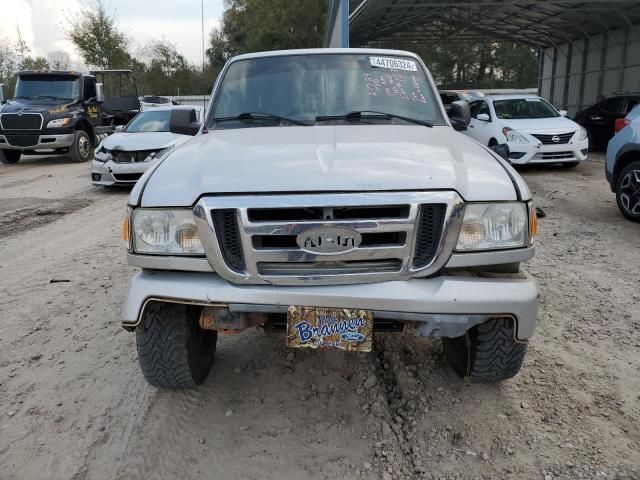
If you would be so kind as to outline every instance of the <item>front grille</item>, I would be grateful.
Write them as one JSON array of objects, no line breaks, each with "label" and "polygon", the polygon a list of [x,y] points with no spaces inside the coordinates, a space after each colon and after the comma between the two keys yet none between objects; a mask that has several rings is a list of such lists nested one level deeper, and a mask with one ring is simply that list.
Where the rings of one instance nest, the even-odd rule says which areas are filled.
[{"label": "front grille", "polygon": [[5,134],[5,138],[10,145],[16,147],[32,147],[38,144],[39,139],[39,135],[19,134]]},{"label": "front grille", "polygon": [[445,216],[446,208],[445,204],[420,205],[420,213],[417,228],[417,232],[415,252],[413,263],[414,268],[421,268],[427,266],[434,259],[440,240]]},{"label": "front grille", "polygon": [[121,151],[113,150],[112,153],[113,161],[116,163],[130,163],[141,162],[145,161],[150,154],[155,152],[155,150],[135,151],[131,152],[125,151]]},{"label": "front grille", "polygon": [[408,205],[385,205],[381,206],[328,207],[288,208],[256,208],[248,210],[248,218],[252,221],[300,221],[323,220],[327,219],[340,220],[377,219],[398,218],[408,218],[410,209]]},{"label": "front grille", "polygon": [[571,151],[560,151],[558,152],[547,152],[537,153],[534,157],[534,159],[543,160],[552,160],[573,159],[575,154]]},{"label": "front grille", "polygon": [[136,182],[142,175],[142,173],[135,173],[115,174],[114,172],[113,176],[117,181],[126,182]]},{"label": "front grille", "polygon": [[247,196],[212,196],[202,198],[194,210],[202,240],[214,270],[224,278],[234,283],[295,285],[360,283],[409,278],[416,275],[432,275],[443,267],[451,252],[452,241],[447,239],[448,232],[458,230],[445,228],[449,223],[455,227],[462,221],[462,199],[453,191],[405,192],[282,194]]},{"label": "front grille", "polygon": [[[554,134],[531,134],[536,138],[541,141],[542,144],[545,145],[568,144],[571,139],[574,136],[575,132],[566,132],[568,133]],[[556,136],[558,141],[553,141]]]},{"label": "front grille", "polygon": [[355,261],[333,262],[258,262],[258,272],[263,275],[286,276],[297,276],[301,275],[308,276],[357,274],[362,273],[367,273],[372,271],[379,272],[400,272],[402,264],[400,259],[375,260],[373,261]]},{"label": "front grille", "polygon": [[237,214],[235,209],[226,209],[222,210],[213,210],[212,217],[214,228],[223,257],[227,265],[233,270],[237,272],[242,272],[245,268],[245,264],[243,250],[238,227]]},{"label": "front grille", "polygon": [[0,122],[4,130],[41,130],[43,118],[40,114],[32,114],[26,113],[20,114],[6,113],[1,115],[0,116]]}]

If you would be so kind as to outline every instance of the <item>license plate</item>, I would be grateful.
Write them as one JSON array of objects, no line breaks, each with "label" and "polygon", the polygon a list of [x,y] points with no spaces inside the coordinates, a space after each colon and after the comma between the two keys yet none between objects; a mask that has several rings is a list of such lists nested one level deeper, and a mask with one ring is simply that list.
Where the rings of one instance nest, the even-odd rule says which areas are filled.
[{"label": "license plate", "polygon": [[319,307],[289,306],[287,314],[287,330],[286,343],[288,347],[329,348],[353,351],[370,352],[372,347],[373,315],[371,311],[354,309],[327,308]]}]

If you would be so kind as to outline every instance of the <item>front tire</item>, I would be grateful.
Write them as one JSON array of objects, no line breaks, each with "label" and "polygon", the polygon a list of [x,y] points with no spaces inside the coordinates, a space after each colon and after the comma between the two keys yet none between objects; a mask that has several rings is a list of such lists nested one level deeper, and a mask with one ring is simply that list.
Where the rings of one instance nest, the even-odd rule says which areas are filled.
[{"label": "front tire", "polygon": [[77,163],[83,163],[92,159],[93,151],[91,141],[89,136],[84,130],[79,130],[75,132],[73,145],[70,147],[69,152],[72,160]]},{"label": "front tire", "polygon": [[463,336],[452,338],[442,338],[444,354],[449,364],[461,377],[480,382],[499,382],[513,377],[520,371],[526,352],[527,344],[515,341],[515,320],[507,318],[496,318],[474,327]]},{"label": "front tire", "polygon": [[193,306],[155,302],[146,307],[141,323],[136,329],[136,342],[140,366],[144,376],[148,383],[159,388],[178,389],[192,388],[205,380],[211,368],[214,358],[217,340],[217,331],[202,330],[199,325],[200,309]]},{"label": "front tire", "polygon": [[616,184],[616,198],[619,209],[624,216],[632,221],[640,223],[640,161],[634,161],[625,167],[619,175]]},{"label": "front tire", "polygon": [[0,162],[7,164],[15,164],[20,160],[22,152],[20,150],[4,149],[0,154]]}]

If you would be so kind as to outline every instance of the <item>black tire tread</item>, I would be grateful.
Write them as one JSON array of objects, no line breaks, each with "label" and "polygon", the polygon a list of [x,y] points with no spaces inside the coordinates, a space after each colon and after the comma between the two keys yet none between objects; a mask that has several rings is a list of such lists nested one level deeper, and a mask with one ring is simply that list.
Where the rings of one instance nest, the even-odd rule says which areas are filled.
[{"label": "black tire tread", "polygon": [[475,327],[475,338],[471,346],[471,367],[469,371],[469,377],[477,381],[494,382],[511,378],[519,372],[526,354],[527,344],[515,341],[515,323],[512,319],[496,318]]},{"label": "black tire tread", "polygon": [[633,161],[627,165],[622,170],[618,175],[615,186],[615,190],[616,198],[617,205],[621,213],[628,219],[635,222],[640,222],[640,215],[634,215],[626,211],[621,202],[620,195],[620,185],[624,177],[631,170],[640,169],[640,161]]},{"label": "black tire tread", "polygon": [[[195,333],[192,329],[197,329],[188,306],[156,303],[147,306],[141,323],[136,329],[136,343],[140,366],[145,378],[151,385],[161,388],[178,389],[192,388],[206,379],[215,351],[215,340],[211,354],[211,362],[204,369],[190,362],[188,345],[189,337]],[[215,336],[215,331],[207,333]]]},{"label": "black tire tread", "polygon": [[5,149],[0,152],[0,162],[4,164],[15,164],[20,160],[21,156],[21,150],[15,150]]},{"label": "black tire tread", "polygon": [[76,163],[84,163],[91,159],[93,156],[91,153],[88,158],[83,158],[79,151],[78,145],[80,136],[86,136],[90,144],[91,144],[90,138],[87,132],[83,130],[76,130],[74,136],[74,141],[73,145],[69,148],[69,155],[72,161]]},{"label": "black tire tread", "polygon": [[515,322],[508,318],[495,318],[474,327],[464,336],[455,338],[443,338],[443,349],[448,362],[459,375],[479,382],[497,382],[511,378],[519,372],[523,363],[527,348],[527,343],[515,341]]}]

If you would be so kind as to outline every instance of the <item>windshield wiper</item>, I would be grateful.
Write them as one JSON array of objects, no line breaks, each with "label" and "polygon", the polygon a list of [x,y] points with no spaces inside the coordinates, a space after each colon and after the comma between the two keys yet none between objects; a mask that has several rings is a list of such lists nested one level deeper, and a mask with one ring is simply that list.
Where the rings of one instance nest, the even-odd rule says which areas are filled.
[{"label": "windshield wiper", "polygon": [[214,122],[221,122],[239,120],[239,121],[250,120],[277,120],[283,122],[287,122],[295,125],[304,126],[310,126],[310,124],[301,120],[293,119],[286,117],[274,114],[259,112],[244,112],[236,116],[220,117],[214,117]]},{"label": "windshield wiper", "polygon": [[336,120],[357,121],[368,118],[374,119],[379,118],[390,120],[394,118],[402,120],[411,123],[431,128],[433,124],[429,122],[400,115],[391,113],[369,110],[364,110],[360,111],[352,111],[343,115],[335,115],[319,116],[315,118],[316,122]]}]

